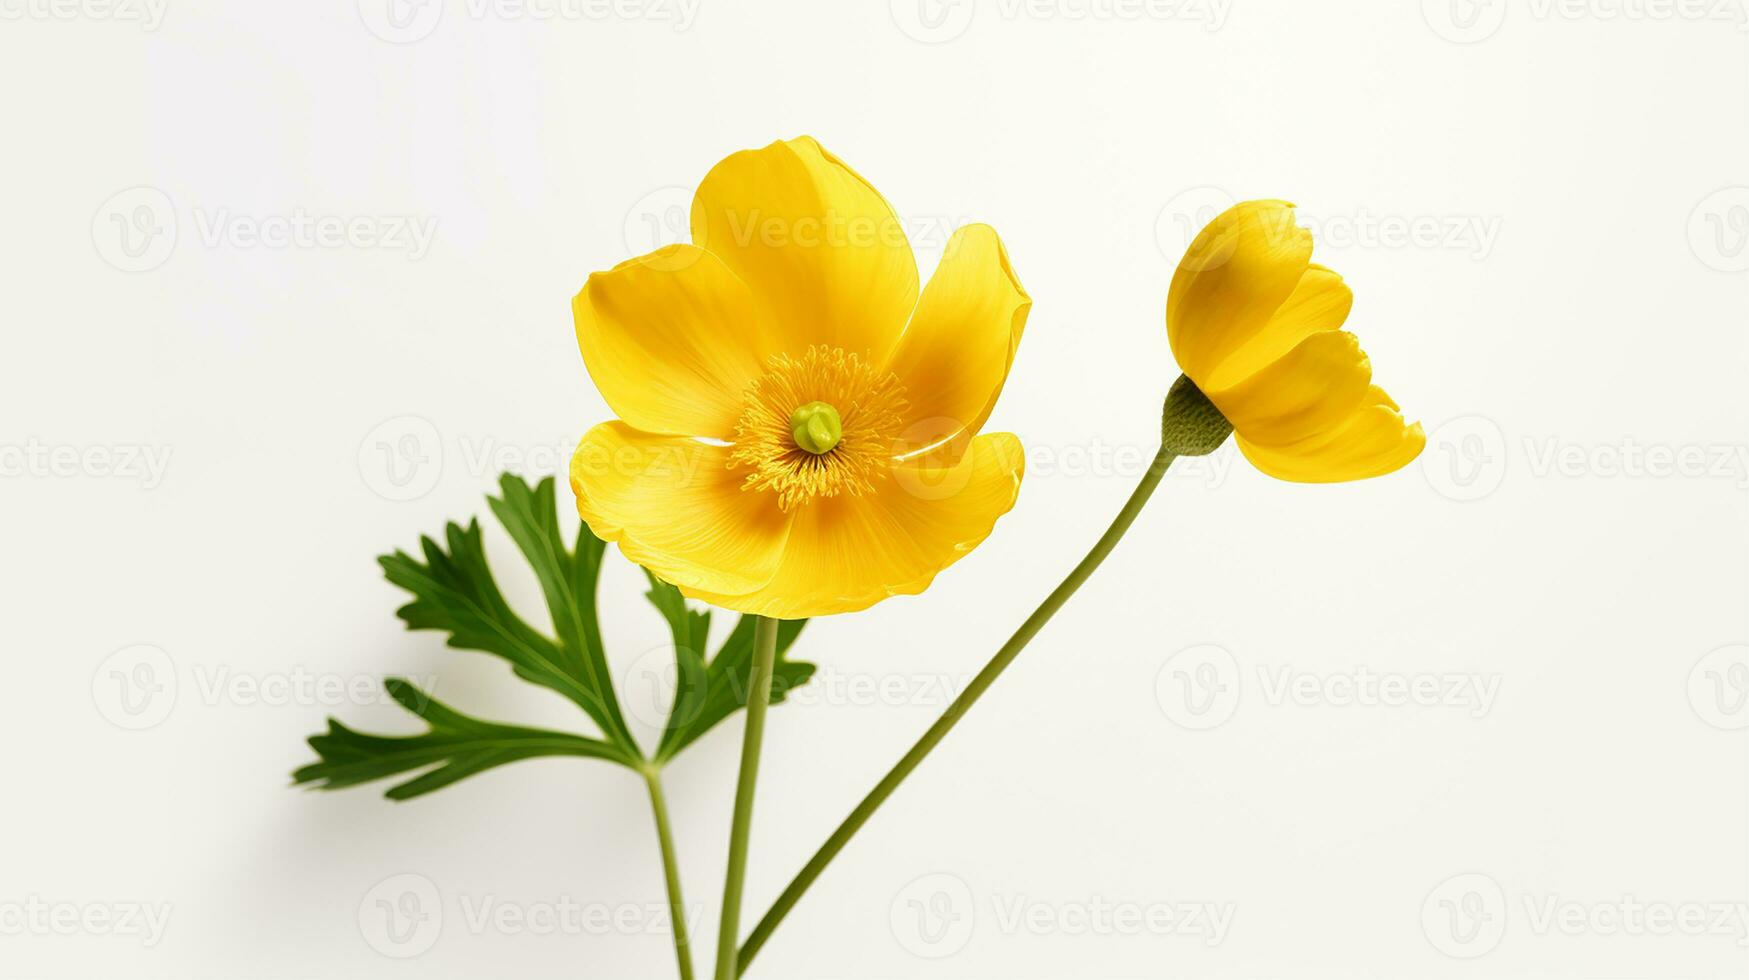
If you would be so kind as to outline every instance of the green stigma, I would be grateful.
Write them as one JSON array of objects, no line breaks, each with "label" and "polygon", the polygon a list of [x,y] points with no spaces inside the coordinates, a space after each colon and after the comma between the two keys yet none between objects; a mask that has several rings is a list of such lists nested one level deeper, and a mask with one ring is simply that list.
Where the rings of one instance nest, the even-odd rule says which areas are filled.
[{"label": "green stigma", "polygon": [[800,448],[814,455],[822,455],[831,451],[838,445],[842,437],[842,424],[839,412],[832,406],[822,401],[814,401],[799,407],[791,414],[790,425],[795,444]]}]

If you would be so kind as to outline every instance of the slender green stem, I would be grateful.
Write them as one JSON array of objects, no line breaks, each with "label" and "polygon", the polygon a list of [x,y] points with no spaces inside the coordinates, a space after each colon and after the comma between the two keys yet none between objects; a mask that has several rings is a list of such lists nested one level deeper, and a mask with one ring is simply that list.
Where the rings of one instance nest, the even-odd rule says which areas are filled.
[{"label": "slender green stem", "polygon": [[733,980],[738,976],[737,947],[739,943],[740,914],[755,790],[760,760],[765,716],[770,697],[778,629],[778,620],[760,616],[755,623],[753,663],[748,693],[744,739],[731,834],[717,953],[716,980]]},{"label": "slender green stem", "polygon": [[754,929],[737,957],[743,971],[795,904],[849,840],[970,709],[1033,638],[1101,564],[1134,521],[1160,483],[1175,456],[1163,447],[1118,515],[1092,549],[998,651],[947,710],[855,808],[812,857]]},{"label": "slender green stem", "polygon": [[693,980],[694,975],[687,924],[687,911],[684,900],[669,816],[658,768],[651,766],[642,770],[648,788],[659,841],[672,920],[673,938],[680,980]]}]

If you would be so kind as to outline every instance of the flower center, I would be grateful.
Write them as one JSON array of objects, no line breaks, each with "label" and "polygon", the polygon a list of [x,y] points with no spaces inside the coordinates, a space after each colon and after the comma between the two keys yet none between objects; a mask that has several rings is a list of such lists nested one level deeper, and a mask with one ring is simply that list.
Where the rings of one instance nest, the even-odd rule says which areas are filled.
[{"label": "flower center", "polygon": [[798,447],[816,455],[824,454],[831,451],[842,439],[842,422],[840,414],[833,406],[821,401],[813,401],[799,407],[791,414],[790,422],[792,435]]},{"label": "flower center", "polygon": [[767,373],[748,386],[730,457],[730,468],[747,468],[743,490],[775,492],[781,509],[790,510],[815,498],[867,493],[889,474],[905,406],[904,391],[893,374],[876,369],[863,357],[840,348],[816,346],[799,357],[778,354],[769,361]]}]

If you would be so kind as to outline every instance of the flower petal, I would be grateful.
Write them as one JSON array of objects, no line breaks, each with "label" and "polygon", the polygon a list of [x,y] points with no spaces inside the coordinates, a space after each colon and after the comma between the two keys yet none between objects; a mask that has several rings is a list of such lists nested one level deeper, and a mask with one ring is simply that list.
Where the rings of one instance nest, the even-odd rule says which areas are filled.
[{"label": "flower petal", "polygon": [[778,574],[764,587],[742,596],[683,589],[688,595],[729,609],[787,620],[860,610],[892,595],[921,593],[939,572],[969,552],[990,533],[996,520],[1014,505],[1024,468],[1024,453],[1017,437],[1005,433],[979,435],[956,464],[942,466],[912,463],[896,466],[893,477],[872,494],[815,499],[798,511]]},{"label": "flower petal", "polygon": [[716,165],[701,182],[693,202],[690,225],[694,242],[720,257],[751,288],[756,302],[788,339],[785,351],[796,355],[811,345],[824,344],[867,356],[884,354],[900,333],[918,298],[918,272],[904,229],[889,204],[863,178],[807,136],[733,154]]},{"label": "flower petal", "polygon": [[1304,340],[1315,333],[1340,329],[1353,306],[1353,293],[1338,273],[1313,263],[1305,272],[1294,291],[1257,335],[1237,348],[1212,371],[1209,381],[1211,387],[1223,387],[1249,376],[1288,353]]},{"label": "flower petal", "polygon": [[1293,294],[1309,265],[1312,248],[1310,232],[1295,225],[1293,205],[1280,201],[1241,202],[1219,216],[1201,231],[1180,262],[1169,290],[1167,316],[1169,343],[1181,369],[1206,390],[1219,363],[1266,328],[1280,306]]},{"label": "flower petal", "polygon": [[1304,440],[1343,422],[1359,408],[1370,387],[1371,365],[1356,336],[1345,331],[1325,331],[1309,336],[1288,353],[1230,387],[1205,392],[1242,438],[1261,445],[1280,446]]},{"label": "flower petal", "polygon": [[585,435],[570,464],[570,480],[581,516],[599,538],[617,543],[624,556],[677,586],[725,592],[748,592],[763,586],[778,569],[791,518],[780,511],[772,494],[742,491],[743,474],[728,470],[729,449],[686,438],[647,434],[618,421],[597,425]]},{"label": "flower petal", "polygon": [[1259,446],[1242,437],[1237,440],[1242,452],[1259,470],[1278,479],[1311,483],[1341,482],[1365,479],[1391,473],[1413,461],[1425,446],[1425,435],[1421,423],[1406,424],[1396,405],[1382,389],[1372,386],[1361,407],[1339,425],[1299,443],[1278,447]]},{"label": "flower petal", "polygon": [[748,290],[718,258],[693,245],[673,245],[591,275],[572,303],[579,347],[590,375],[615,414],[643,431],[724,439],[732,437],[748,384],[763,372],[764,357],[775,350],[775,341],[766,337]]},{"label": "flower petal", "polygon": [[950,240],[941,262],[926,287],[915,312],[888,365],[905,387],[907,406],[901,434],[902,453],[950,439],[939,459],[944,462],[956,460],[990,415],[1008,375],[1032,302],[1015,276],[996,231],[978,223],[957,230]]}]

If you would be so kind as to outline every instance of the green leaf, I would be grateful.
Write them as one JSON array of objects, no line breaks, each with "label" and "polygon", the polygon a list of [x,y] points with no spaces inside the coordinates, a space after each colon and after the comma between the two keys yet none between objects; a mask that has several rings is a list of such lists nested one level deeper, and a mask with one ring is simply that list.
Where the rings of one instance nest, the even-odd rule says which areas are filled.
[{"label": "green leaf", "polygon": [[[746,706],[751,681],[754,617],[744,615],[708,665],[700,652],[707,641],[710,612],[690,610],[678,589],[645,571],[652,588],[646,595],[668,622],[674,638],[678,677],[673,707],[654,759],[664,764],[732,713]],[[780,622],[770,704],[782,703],[789,691],[807,682],[817,669],[813,663],[787,661],[785,654],[806,624],[805,620]]]},{"label": "green leaf", "polygon": [[534,569],[553,617],[557,641],[530,627],[506,602],[487,564],[478,520],[471,520],[465,528],[452,522],[446,527],[445,546],[422,537],[423,562],[400,551],[378,559],[389,581],[415,596],[397,612],[410,629],[448,631],[448,646],[491,653],[510,662],[517,676],[556,691],[581,707],[600,727],[610,741],[629,749],[630,739],[607,673],[595,612],[595,586],[604,545],[583,529],[574,553],[559,538],[551,477],[532,490],[516,476],[503,477],[503,496],[489,502]]},{"label": "green leaf", "polygon": [[[395,737],[360,733],[331,718],[328,731],[308,739],[321,760],[295,771],[293,781],[333,789],[425,770],[388,791],[390,799],[405,799],[431,792],[474,774],[523,758],[559,755],[599,758],[635,768],[664,763],[746,703],[750,681],[754,617],[744,616],[708,664],[701,652],[708,641],[711,612],[691,608],[676,588],[651,576],[649,598],[668,622],[674,641],[680,683],[676,703],[655,754],[647,763],[629,731],[616,696],[601,635],[595,596],[606,545],[582,525],[572,543],[561,536],[555,480],[548,478],[535,485],[506,474],[489,504],[537,578],[551,621],[551,636],[528,623],[508,605],[487,563],[479,521],[447,525],[441,541],[423,537],[417,557],[400,551],[378,558],[388,580],[413,596],[397,613],[410,629],[445,631],[449,647],[487,652],[508,662],[517,676],[555,691],[579,706],[600,727],[603,738],[492,723],[471,718],[433,700],[403,679],[384,682],[394,700],[427,721],[430,730],[419,736]],[[814,674],[814,665],[783,659],[804,624],[798,621],[780,624],[773,704]]]},{"label": "green leaf", "polygon": [[540,582],[568,668],[585,680],[598,697],[609,717],[603,729],[623,735],[629,745],[629,734],[612,685],[596,609],[597,584],[606,543],[593,535],[586,524],[580,525],[574,548],[568,551],[559,527],[554,478],[545,478],[533,489],[519,478],[506,473],[501,479],[501,498],[487,498],[492,509],[529,562]]},{"label": "green leaf", "polygon": [[429,724],[428,732],[413,736],[383,736],[360,733],[331,718],[327,732],[307,739],[321,760],[294,771],[294,784],[313,784],[324,791],[343,788],[423,769],[428,771],[390,788],[385,796],[398,802],[420,796],[481,772],[522,759],[549,756],[569,756],[604,759],[626,765],[634,764],[619,748],[604,742],[568,733],[488,723],[462,714],[435,700],[404,679],[390,678],[384,684],[393,699]]}]

